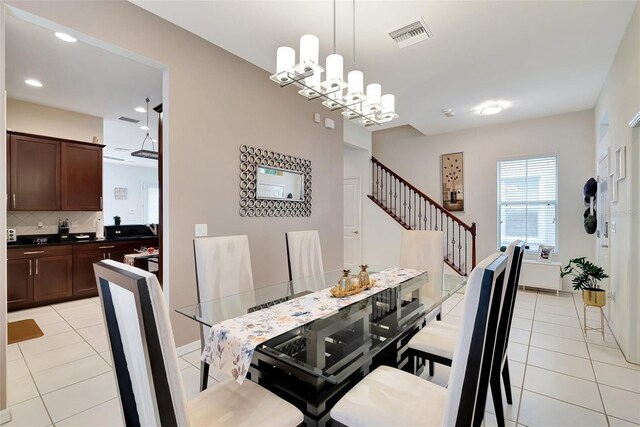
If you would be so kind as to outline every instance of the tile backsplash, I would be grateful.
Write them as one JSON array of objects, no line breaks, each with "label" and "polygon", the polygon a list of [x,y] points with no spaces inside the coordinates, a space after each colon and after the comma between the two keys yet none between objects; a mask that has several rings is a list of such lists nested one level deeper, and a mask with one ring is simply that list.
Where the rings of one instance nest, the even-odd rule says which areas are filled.
[{"label": "tile backsplash", "polygon": [[[95,232],[95,220],[102,217],[102,211],[95,212],[61,211],[21,211],[19,212],[7,211],[7,228],[11,228],[16,229],[16,235],[53,234],[58,234],[58,220],[68,218],[70,223],[70,233]],[[42,227],[37,226],[40,221],[42,223]]]}]

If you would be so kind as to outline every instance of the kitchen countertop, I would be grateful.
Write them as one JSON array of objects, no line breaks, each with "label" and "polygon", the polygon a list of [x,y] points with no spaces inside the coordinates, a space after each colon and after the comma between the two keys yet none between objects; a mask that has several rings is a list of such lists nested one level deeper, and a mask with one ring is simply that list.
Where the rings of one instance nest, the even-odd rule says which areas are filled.
[{"label": "kitchen countertop", "polygon": [[71,238],[65,241],[56,241],[39,244],[31,243],[7,242],[7,249],[16,248],[35,247],[50,246],[69,245],[91,243],[97,243],[118,242],[136,240],[151,240],[158,239],[158,236],[129,236],[127,237],[119,237],[113,238],[97,239],[94,237],[79,240]]}]

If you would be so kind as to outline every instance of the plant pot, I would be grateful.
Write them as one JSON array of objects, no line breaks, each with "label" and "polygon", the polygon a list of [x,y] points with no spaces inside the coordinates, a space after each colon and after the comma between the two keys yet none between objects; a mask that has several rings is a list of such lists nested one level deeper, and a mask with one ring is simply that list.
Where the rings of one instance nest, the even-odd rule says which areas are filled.
[{"label": "plant pot", "polygon": [[605,306],[606,302],[606,291],[602,289],[592,288],[586,288],[582,290],[583,302],[589,306],[601,307]]}]

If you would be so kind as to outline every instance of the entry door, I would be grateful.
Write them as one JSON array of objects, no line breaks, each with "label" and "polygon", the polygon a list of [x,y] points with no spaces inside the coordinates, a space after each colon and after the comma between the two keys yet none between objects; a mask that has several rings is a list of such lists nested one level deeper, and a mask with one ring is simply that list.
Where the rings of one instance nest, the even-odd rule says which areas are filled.
[{"label": "entry door", "polygon": [[344,229],[343,235],[344,237],[344,263],[347,268],[354,268],[361,264],[362,251],[361,238],[361,187],[360,178],[345,178],[343,195],[344,199],[343,208],[344,215],[343,219]]},{"label": "entry door", "polygon": [[[597,229],[596,233],[597,239],[597,257],[598,265],[602,266],[607,274],[609,273],[609,246],[610,224],[610,193],[609,161],[608,154],[606,154],[598,161],[598,188],[596,204],[597,214]],[[609,289],[609,284],[608,279],[603,279],[602,284],[605,289]]]}]

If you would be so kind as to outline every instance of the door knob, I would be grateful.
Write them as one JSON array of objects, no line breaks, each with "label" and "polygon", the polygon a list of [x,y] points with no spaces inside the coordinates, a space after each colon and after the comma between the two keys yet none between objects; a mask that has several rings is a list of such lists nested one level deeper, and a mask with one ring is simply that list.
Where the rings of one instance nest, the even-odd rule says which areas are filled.
[{"label": "door knob", "polygon": [[352,231],[353,234],[357,234],[360,233],[356,230],[357,231]]}]

